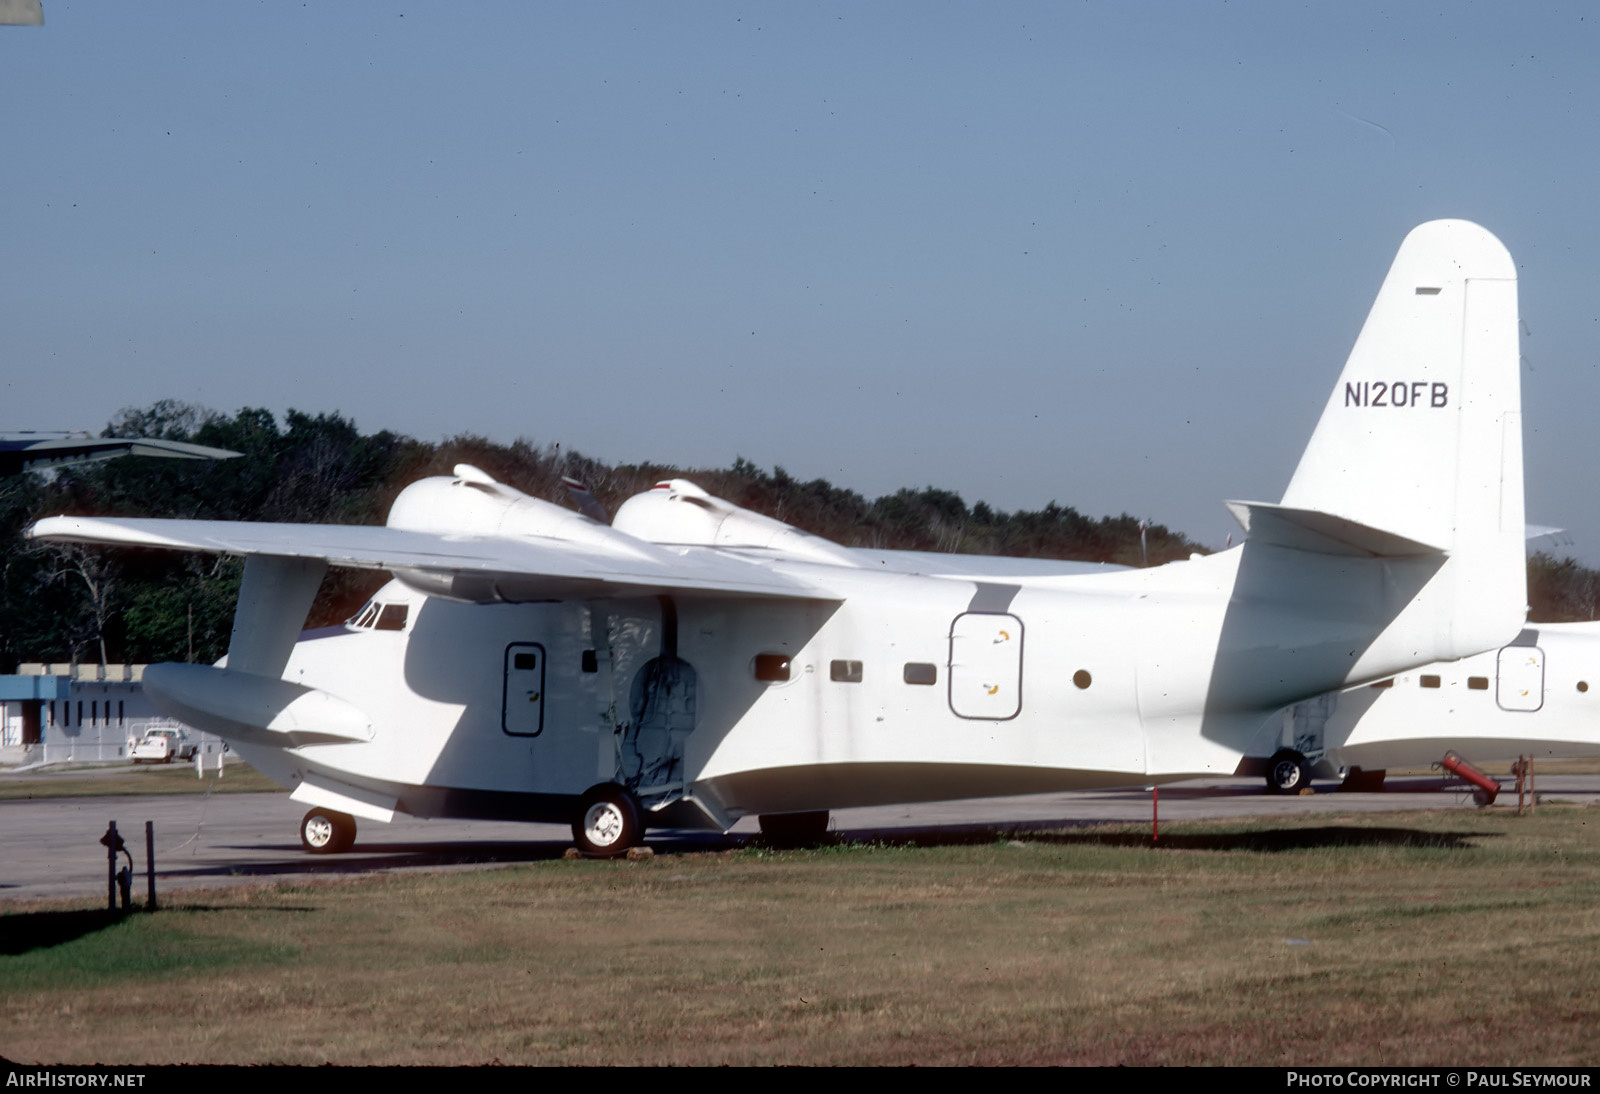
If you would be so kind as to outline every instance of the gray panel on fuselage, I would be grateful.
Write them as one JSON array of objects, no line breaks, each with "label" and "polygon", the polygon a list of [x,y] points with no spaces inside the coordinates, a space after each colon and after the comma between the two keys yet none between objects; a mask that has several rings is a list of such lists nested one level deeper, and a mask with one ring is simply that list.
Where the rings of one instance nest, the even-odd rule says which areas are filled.
[{"label": "gray panel on fuselage", "polygon": [[[466,605],[430,597],[417,610],[404,656],[402,709],[379,725],[379,734],[410,738],[423,754],[432,753],[430,766],[412,784],[515,792],[576,793],[594,782],[596,746],[604,704],[598,694],[596,673],[584,673],[582,651],[589,647],[589,616],[582,602],[515,605]],[[537,728],[513,721],[508,710],[514,688],[538,681]],[[518,671],[515,656],[532,652],[539,656],[535,667]]]}]

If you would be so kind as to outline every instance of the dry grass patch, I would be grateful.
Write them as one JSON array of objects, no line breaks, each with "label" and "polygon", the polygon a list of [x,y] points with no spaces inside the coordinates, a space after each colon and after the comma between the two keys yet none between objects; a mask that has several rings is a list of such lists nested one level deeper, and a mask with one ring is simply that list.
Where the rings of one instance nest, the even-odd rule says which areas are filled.
[{"label": "dry grass patch", "polygon": [[[136,1062],[702,1064],[713,1063],[1594,1063],[1591,1031],[1600,1023],[1600,848],[1596,811],[1566,807],[1519,819],[1501,812],[1395,815],[1173,825],[1155,850],[1134,830],[1096,829],[974,844],[665,856],[646,862],[557,862],[466,874],[411,875],[178,894],[171,910],[0,957],[0,1054],[14,1060]],[[0,917],[7,938],[23,936],[39,922],[25,914]],[[130,966],[116,955],[143,949],[158,955]]]}]

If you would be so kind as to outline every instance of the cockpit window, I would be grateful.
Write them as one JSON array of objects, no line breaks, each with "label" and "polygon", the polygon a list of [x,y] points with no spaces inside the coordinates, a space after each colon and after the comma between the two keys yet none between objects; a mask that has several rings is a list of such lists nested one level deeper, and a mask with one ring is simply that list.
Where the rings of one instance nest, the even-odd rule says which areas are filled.
[{"label": "cockpit window", "polygon": [[404,629],[408,614],[408,606],[403,604],[392,604],[383,606],[375,625],[375,629],[399,631]]},{"label": "cockpit window", "polygon": [[404,604],[382,604],[371,600],[357,614],[347,621],[346,625],[355,628],[399,631],[404,629],[407,621],[409,608]]}]

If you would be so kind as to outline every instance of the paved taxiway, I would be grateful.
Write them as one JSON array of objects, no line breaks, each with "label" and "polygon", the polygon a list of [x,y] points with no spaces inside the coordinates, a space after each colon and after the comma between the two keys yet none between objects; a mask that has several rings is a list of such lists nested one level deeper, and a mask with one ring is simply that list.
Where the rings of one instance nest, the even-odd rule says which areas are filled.
[{"label": "paved taxiway", "polygon": [[[0,859],[0,902],[43,897],[104,897],[107,860],[98,840],[113,819],[134,853],[137,900],[144,892],[144,822],[154,821],[158,889],[238,883],[252,879],[422,868],[469,868],[558,857],[571,845],[570,832],[562,825],[400,818],[390,825],[362,821],[354,850],[341,856],[310,856],[299,848],[297,830],[304,808],[282,793],[143,796],[0,801],[0,828],[6,839]],[[969,838],[1114,821],[1149,823],[1152,798],[1147,790],[1074,792],[1011,798],[843,810],[835,813],[833,828],[847,838]],[[1380,793],[1325,792],[1295,797],[1268,796],[1254,779],[1203,780],[1163,787],[1160,799],[1161,821],[1216,817],[1475,808],[1469,795],[1434,778],[1396,778]],[[728,835],[653,832],[647,841],[660,852],[719,849],[737,845],[758,831],[753,817],[745,819]],[[1600,775],[1540,777],[1540,798],[1588,803],[1600,802]],[[1515,806],[1514,790],[1506,785],[1497,807]]]}]

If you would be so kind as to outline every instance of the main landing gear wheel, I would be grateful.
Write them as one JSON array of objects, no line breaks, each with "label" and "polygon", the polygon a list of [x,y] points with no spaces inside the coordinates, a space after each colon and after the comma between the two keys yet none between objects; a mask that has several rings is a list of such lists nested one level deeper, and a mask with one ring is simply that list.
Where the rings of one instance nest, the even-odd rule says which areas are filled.
[{"label": "main landing gear wheel", "polygon": [[580,851],[587,855],[599,857],[613,857],[623,854],[642,840],[645,828],[640,807],[632,793],[622,786],[607,783],[591,788],[584,796],[572,828],[575,842]]},{"label": "main landing gear wheel", "polygon": [[1278,794],[1296,794],[1310,786],[1311,774],[1309,767],[1301,754],[1291,749],[1281,749],[1269,759],[1266,780],[1268,792]]},{"label": "main landing gear wheel", "polygon": [[347,852],[353,845],[356,833],[356,822],[350,815],[315,807],[305,815],[299,827],[303,849],[312,854],[329,854]]},{"label": "main landing gear wheel", "polygon": [[831,814],[826,810],[816,811],[759,815],[759,822],[762,835],[770,842],[779,846],[804,846],[818,843],[826,838]]}]

